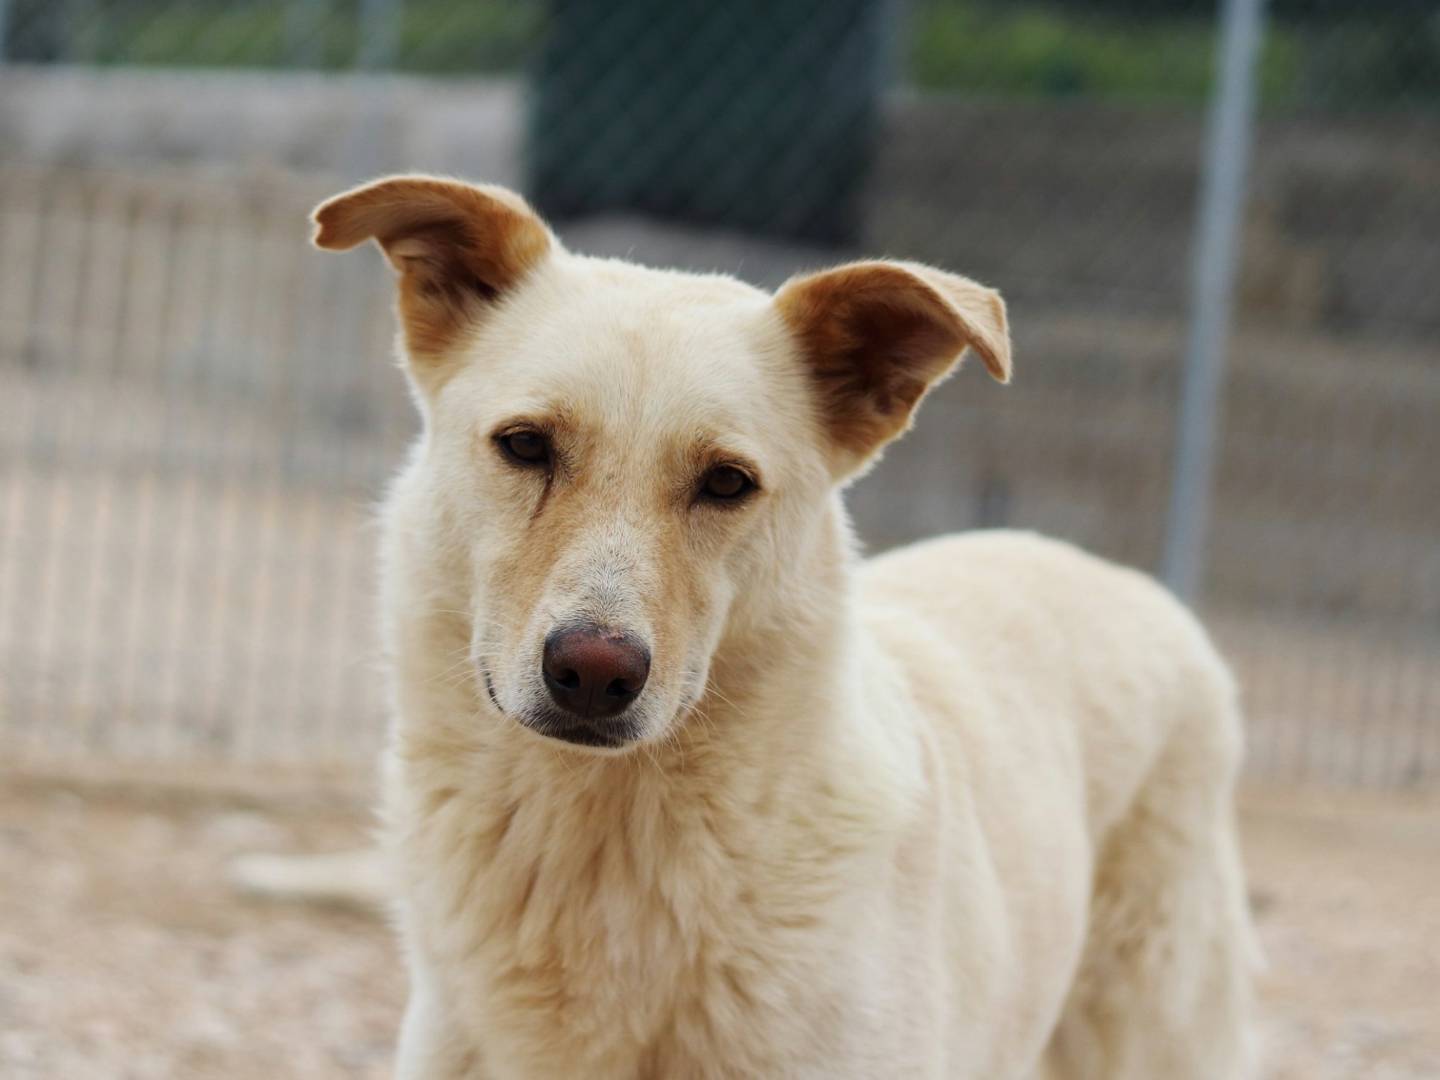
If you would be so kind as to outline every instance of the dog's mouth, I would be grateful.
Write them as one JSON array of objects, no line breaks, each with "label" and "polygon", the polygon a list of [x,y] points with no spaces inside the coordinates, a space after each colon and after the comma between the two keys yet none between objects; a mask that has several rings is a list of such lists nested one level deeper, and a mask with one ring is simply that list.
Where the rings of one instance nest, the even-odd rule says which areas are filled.
[{"label": "dog's mouth", "polygon": [[542,736],[559,740],[573,745],[595,749],[619,750],[631,745],[635,740],[631,726],[608,723],[602,726],[589,722],[567,723],[556,723],[553,717],[543,716],[523,722],[526,727]]},{"label": "dog's mouth", "polygon": [[[552,708],[541,708],[513,714],[521,726],[539,736],[577,746],[597,750],[624,750],[640,740],[640,727],[627,713],[611,718],[591,720],[569,717]],[[513,715],[501,704],[491,671],[482,665],[481,675],[488,699],[500,715]]]},{"label": "dog's mouth", "polygon": [[494,685],[492,677],[488,668],[482,668],[483,682],[488,696],[491,702],[500,713],[505,714],[506,711],[499,701]]},{"label": "dog's mouth", "polygon": [[625,715],[604,719],[580,719],[566,716],[554,710],[542,708],[518,716],[520,725],[539,737],[594,751],[623,751],[639,742],[642,734],[639,726]]}]

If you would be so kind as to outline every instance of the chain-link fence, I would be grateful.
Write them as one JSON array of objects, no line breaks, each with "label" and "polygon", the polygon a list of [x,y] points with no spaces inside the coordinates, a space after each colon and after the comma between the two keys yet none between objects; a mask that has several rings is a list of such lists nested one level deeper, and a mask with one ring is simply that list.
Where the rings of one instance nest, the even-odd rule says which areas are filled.
[{"label": "chain-link fence", "polygon": [[[993,2],[556,0],[267,0],[0,0],[0,553],[0,753],[15,760],[360,761],[376,749],[384,711],[372,660],[369,507],[414,426],[390,353],[389,281],[379,258],[325,259],[307,250],[304,213],[319,196],[380,171],[415,168],[519,185],[553,216],[570,246],[777,283],[791,272],[867,252],[930,260],[1000,286],[1012,303],[1018,380],[1002,393],[968,372],[931,398],[916,429],[852,495],[861,535],[876,548],[941,530],[1000,524],[1039,528],[1153,570],[1164,551],[1218,11],[1194,1]],[[1255,769],[1271,775],[1378,784],[1434,783],[1440,771],[1440,357],[1440,17],[1433,2],[1289,0],[1272,4],[1255,70],[1259,94],[1204,562],[1204,609],[1246,686]]]}]

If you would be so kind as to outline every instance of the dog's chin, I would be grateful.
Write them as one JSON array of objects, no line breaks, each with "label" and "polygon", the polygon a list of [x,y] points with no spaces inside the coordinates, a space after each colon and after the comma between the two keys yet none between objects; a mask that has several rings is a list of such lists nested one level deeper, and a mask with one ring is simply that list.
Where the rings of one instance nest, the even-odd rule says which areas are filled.
[{"label": "dog's chin", "polygon": [[539,708],[517,716],[519,726],[527,732],[552,746],[602,756],[617,756],[630,751],[643,741],[643,728],[637,720],[626,714],[611,719],[592,721],[580,720],[548,708]]},{"label": "dog's chin", "polygon": [[[488,667],[482,665],[480,669],[485,695],[495,712],[516,722],[510,726],[520,728],[524,737],[540,741],[554,749],[566,749],[597,756],[619,756],[627,753],[656,736],[642,708],[631,708],[618,716],[604,719],[583,720],[554,708],[550,704],[531,701],[515,708],[508,707]],[[692,703],[688,696],[677,713],[677,718],[688,712]]]}]

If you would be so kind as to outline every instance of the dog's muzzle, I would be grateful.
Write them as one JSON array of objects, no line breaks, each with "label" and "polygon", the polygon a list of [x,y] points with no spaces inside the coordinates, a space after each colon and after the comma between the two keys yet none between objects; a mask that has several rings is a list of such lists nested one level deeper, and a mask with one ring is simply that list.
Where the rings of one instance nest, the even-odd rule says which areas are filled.
[{"label": "dog's muzzle", "polygon": [[542,662],[542,676],[554,706],[526,721],[536,732],[579,745],[616,748],[636,739],[638,732],[624,714],[642,693],[648,679],[651,661],[648,647],[631,633],[597,625],[582,625],[555,629],[545,639]]}]

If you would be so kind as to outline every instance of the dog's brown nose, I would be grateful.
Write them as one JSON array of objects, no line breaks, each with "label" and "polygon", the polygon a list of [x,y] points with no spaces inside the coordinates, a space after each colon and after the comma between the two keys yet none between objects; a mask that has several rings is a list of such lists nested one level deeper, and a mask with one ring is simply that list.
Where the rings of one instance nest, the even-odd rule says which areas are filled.
[{"label": "dog's brown nose", "polygon": [[639,695],[648,678],[650,655],[643,643],[627,633],[599,628],[571,628],[554,631],[546,638],[542,664],[545,682],[555,702],[570,714],[587,719],[611,717],[621,712]]}]

